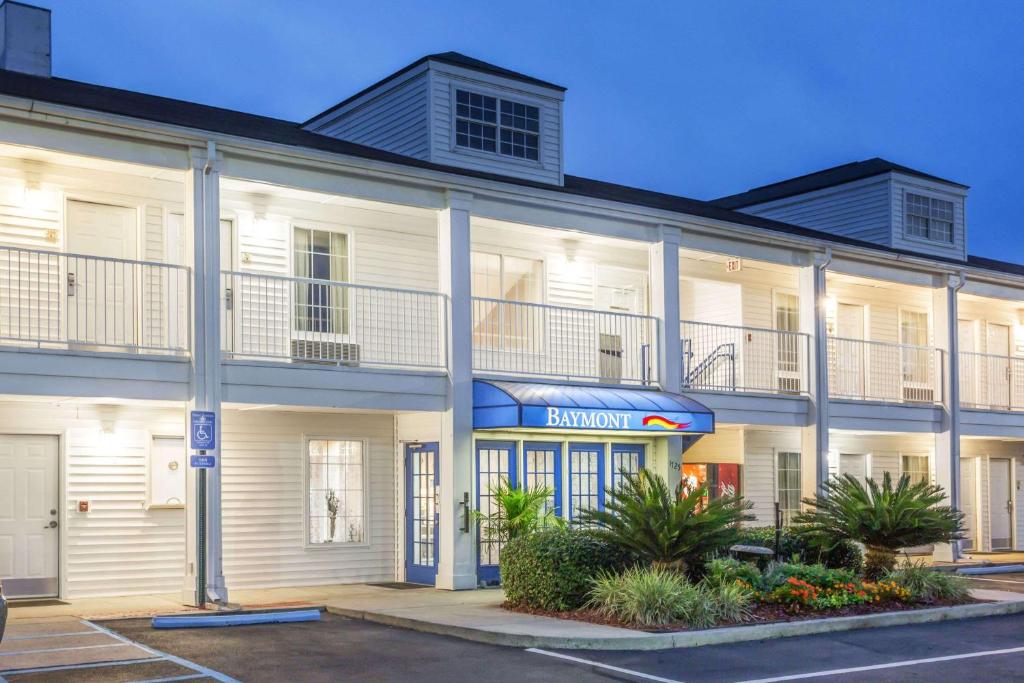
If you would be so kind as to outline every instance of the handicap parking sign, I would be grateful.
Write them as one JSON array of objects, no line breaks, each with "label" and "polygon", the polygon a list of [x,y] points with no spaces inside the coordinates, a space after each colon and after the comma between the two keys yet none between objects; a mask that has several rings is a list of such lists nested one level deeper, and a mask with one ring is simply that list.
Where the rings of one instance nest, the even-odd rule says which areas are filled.
[{"label": "handicap parking sign", "polygon": [[204,469],[213,468],[216,466],[216,457],[212,455],[190,455],[190,463],[191,467]]},{"label": "handicap parking sign", "polygon": [[210,411],[191,411],[190,416],[190,447],[194,450],[213,450],[216,446],[216,436],[215,413]]}]

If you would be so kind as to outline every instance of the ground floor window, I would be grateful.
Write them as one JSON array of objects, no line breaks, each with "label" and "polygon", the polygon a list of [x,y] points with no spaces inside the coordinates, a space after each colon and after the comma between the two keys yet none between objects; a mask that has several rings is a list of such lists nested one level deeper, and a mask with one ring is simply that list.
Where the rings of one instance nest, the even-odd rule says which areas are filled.
[{"label": "ground floor window", "polygon": [[740,476],[740,465],[724,463],[687,463],[682,465],[682,486],[684,494],[688,495],[698,488],[705,487],[706,491],[704,498],[705,502],[724,496],[731,496],[740,495],[741,491]]},{"label": "ground floor window", "polygon": [[800,512],[801,490],[801,475],[800,452],[778,452],[777,457],[777,484],[779,508],[782,524],[787,525],[791,524],[794,517]]},{"label": "ground floor window", "polygon": [[308,496],[307,537],[310,544],[345,543],[362,543],[365,539],[365,451],[363,442],[352,440],[310,439],[307,443],[308,476],[307,481]]},{"label": "ground floor window", "polygon": [[901,475],[905,474],[909,476],[912,483],[922,482],[928,482],[930,479],[929,466],[929,458],[925,455],[901,455]]}]

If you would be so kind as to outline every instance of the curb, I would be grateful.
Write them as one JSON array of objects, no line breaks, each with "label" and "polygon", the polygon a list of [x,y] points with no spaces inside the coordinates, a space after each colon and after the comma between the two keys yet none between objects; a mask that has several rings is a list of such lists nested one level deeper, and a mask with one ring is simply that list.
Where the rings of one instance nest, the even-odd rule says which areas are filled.
[{"label": "curb", "polygon": [[482,643],[520,648],[531,648],[595,650],[650,651],[781,638],[873,628],[929,623],[957,619],[966,619],[1024,613],[1024,600],[1006,601],[845,617],[836,617],[799,621],[667,633],[639,634],[634,636],[602,637],[543,636],[500,632],[463,626],[444,624],[385,613],[328,606],[327,613],[428,633],[450,636]]}]

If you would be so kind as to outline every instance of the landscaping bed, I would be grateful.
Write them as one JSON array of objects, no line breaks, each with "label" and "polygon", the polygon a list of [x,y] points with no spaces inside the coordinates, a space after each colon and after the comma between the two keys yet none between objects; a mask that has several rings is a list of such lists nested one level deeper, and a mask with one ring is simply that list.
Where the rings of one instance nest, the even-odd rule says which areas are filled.
[{"label": "landscaping bed", "polygon": [[[910,604],[893,600],[878,603],[854,605],[814,612],[792,613],[777,604],[762,604],[752,607],[748,621],[718,624],[709,628],[726,628],[764,624],[814,620],[829,618],[858,616],[891,612],[900,612],[989,602],[983,600],[969,599],[962,601],[938,601],[927,604]],[[513,605],[507,602],[501,606],[510,611],[528,614],[654,633],[662,633],[697,630],[682,621],[655,626],[638,626],[607,615],[596,609],[590,608],[558,612]]]}]

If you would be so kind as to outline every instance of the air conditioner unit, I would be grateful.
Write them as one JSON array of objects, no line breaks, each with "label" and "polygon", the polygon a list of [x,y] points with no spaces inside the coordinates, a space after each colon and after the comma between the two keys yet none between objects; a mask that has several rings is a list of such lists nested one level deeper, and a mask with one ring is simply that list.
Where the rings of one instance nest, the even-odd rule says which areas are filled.
[{"label": "air conditioner unit", "polygon": [[291,358],[293,362],[332,365],[358,366],[360,359],[360,346],[354,343],[333,341],[298,339],[291,339]]}]

